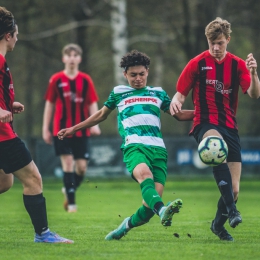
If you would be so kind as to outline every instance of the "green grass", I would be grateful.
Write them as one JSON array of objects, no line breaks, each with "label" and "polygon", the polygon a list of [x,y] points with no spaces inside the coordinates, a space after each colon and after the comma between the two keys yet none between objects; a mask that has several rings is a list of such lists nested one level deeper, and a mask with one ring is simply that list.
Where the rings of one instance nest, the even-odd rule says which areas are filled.
[{"label": "green grass", "polygon": [[[163,199],[167,202],[176,198],[182,198],[184,205],[179,214],[174,215],[172,227],[165,228],[161,226],[159,219],[156,215],[148,224],[132,230],[119,241],[104,241],[106,234],[118,226],[124,218],[134,213],[141,203],[140,186],[129,178],[118,180],[95,180],[85,181],[77,192],[78,213],[67,214],[62,208],[63,198],[61,191],[61,181],[44,179],[44,194],[47,200],[48,217],[50,229],[75,241],[74,245],[62,244],[37,244],[33,242],[34,233],[30,220],[24,208],[22,198],[22,187],[17,181],[11,190],[0,196],[0,259],[6,260],[11,259],[37,259],[108,259],[119,260],[138,259],[144,260],[163,259],[203,259],[207,260],[222,259],[251,260],[260,259],[259,245],[260,235],[259,219],[260,213],[259,200],[260,180],[242,180],[241,185],[241,190],[238,207],[243,217],[243,222],[235,230],[226,225],[236,242],[228,242],[220,241],[209,229],[211,221],[214,216],[219,193],[213,179],[202,180],[198,179],[192,179],[178,180],[172,179],[167,182]],[[174,233],[179,234],[179,238],[175,237]]]}]

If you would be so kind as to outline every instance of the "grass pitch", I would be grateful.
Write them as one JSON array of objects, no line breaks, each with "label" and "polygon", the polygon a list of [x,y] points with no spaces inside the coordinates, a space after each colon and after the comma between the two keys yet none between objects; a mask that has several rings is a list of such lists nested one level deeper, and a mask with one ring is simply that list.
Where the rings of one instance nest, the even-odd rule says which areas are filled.
[{"label": "grass pitch", "polygon": [[33,242],[34,234],[32,226],[23,205],[21,184],[17,181],[7,193],[0,195],[0,259],[6,260],[10,259],[25,260],[52,259],[58,260],[75,259],[108,259],[119,260],[138,259],[142,260],[173,259],[200,259],[211,260],[218,259],[255,260],[260,259],[259,243],[260,239],[260,230],[259,219],[260,213],[259,200],[260,180],[242,180],[240,196],[238,206],[243,218],[243,223],[234,229],[226,225],[236,242],[228,242],[220,241],[216,236],[212,234],[209,228],[215,213],[219,193],[213,179],[204,180],[196,179],[177,180],[169,179],[166,185],[163,198],[164,202],[178,198],[183,199],[183,207],[179,214],[174,215],[172,227],[164,228],[160,223],[159,217],[155,216],[148,224],[132,230],[119,241],[104,241],[106,234],[117,227],[124,218],[133,214],[141,204],[141,195],[139,185],[129,178],[117,180],[92,180],[84,182],[77,193],[78,212],[69,214],[62,208],[63,198],[61,191],[61,180],[52,180],[44,179],[44,195],[47,201],[48,216],[50,229],[65,237],[72,239],[76,242],[72,245],[64,244],[37,244]]}]

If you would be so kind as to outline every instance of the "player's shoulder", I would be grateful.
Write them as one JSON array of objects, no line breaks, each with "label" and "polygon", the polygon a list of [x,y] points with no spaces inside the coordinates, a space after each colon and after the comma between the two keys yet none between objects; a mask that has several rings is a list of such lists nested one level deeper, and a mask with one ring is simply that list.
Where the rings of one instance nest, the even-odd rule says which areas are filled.
[{"label": "player's shoulder", "polygon": [[80,71],[78,72],[78,76],[80,76],[80,77],[92,80],[91,76],[88,74],[84,72]]},{"label": "player's shoulder", "polygon": [[114,94],[121,94],[127,92],[133,91],[135,90],[131,87],[127,85],[118,85],[114,87],[113,90]]},{"label": "player's shoulder", "polygon": [[0,66],[2,67],[6,62],[6,60],[4,56],[0,54]]},{"label": "player's shoulder", "polygon": [[148,86],[145,88],[149,91],[152,91],[165,92],[163,88],[159,86]]},{"label": "player's shoulder", "polygon": [[64,72],[62,71],[60,71],[55,73],[50,77],[50,81],[55,81],[61,78],[64,74]]},{"label": "player's shoulder", "polygon": [[227,54],[227,58],[228,57],[239,62],[243,61],[244,63],[245,61],[243,59],[229,52],[227,52],[226,56]]}]

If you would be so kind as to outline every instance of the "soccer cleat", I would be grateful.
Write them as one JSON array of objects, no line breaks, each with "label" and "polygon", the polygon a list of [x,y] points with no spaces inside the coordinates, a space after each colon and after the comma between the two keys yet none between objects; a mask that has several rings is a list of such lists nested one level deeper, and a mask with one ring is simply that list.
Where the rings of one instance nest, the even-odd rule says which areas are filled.
[{"label": "soccer cleat", "polygon": [[63,243],[70,244],[74,243],[74,241],[61,237],[57,234],[53,232],[49,231],[41,235],[35,234],[34,242],[49,243]]},{"label": "soccer cleat", "polygon": [[67,211],[69,212],[67,213],[73,213],[77,212],[77,206],[74,204],[69,204],[68,207]]},{"label": "soccer cleat", "polygon": [[105,240],[118,240],[120,239],[127,234],[130,229],[131,228],[127,227],[127,222],[129,221],[130,217],[126,217],[128,218],[125,218],[123,222],[122,222],[118,228],[110,232],[105,238]]},{"label": "soccer cleat", "polygon": [[167,205],[162,208],[162,212],[160,214],[161,224],[164,226],[171,226],[172,220],[172,218],[175,213],[179,213],[179,211],[183,204],[181,199],[177,199],[172,202],[168,203]]},{"label": "soccer cleat", "polygon": [[216,228],[214,224],[214,220],[213,220],[210,228],[212,232],[220,238],[220,240],[229,241],[234,241],[234,239],[233,238],[223,226],[219,228]]},{"label": "soccer cleat", "polygon": [[64,201],[63,206],[66,212],[67,210],[68,212],[68,200],[66,192],[66,188],[64,187],[62,187],[61,192],[63,193],[64,197]]},{"label": "soccer cleat", "polygon": [[229,225],[233,228],[234,228],[240,223],[242,223],[242,218],[239,211],[236,210],[238,209],[232,209],[229,213],[228,215],[229,219]]}]

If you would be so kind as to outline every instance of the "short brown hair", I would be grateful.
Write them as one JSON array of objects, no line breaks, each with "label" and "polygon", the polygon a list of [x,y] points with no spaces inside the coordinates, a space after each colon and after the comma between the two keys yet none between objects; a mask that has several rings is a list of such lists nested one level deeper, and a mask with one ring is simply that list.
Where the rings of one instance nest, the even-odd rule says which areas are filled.
[{"label": "short brown hair", "polygon": [[212,41],[213,41],[223,34],[225,37],[226,39],[231,36],[230,35],[232,31],[231,28],[231,24],[226,20],[221,19],[223,18],[218,17],[217,18],[208,24],[205,29],[205,34],[207,38],[208,39]]},{"label": "short brown hair", "polygon": [[13,35],[16,30],[16,22],[14,18],[13,14],[4,7],[0,7],[0,40],[2,40],[5,34],[10,33],[13,37]]},{"label": "short brown hair", "polygon": [[62,55],[70,54],[71,51],[75,51],[78,55],[82,56],[83,50],[82,52],[82,48],[79,45],[72,43],[65,45],[62,50]]}]

